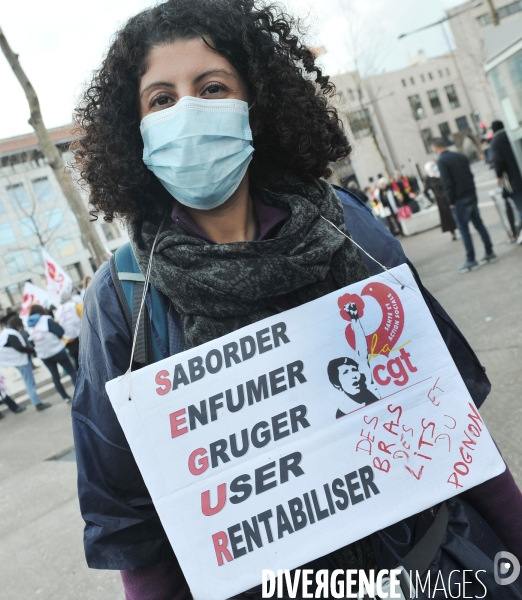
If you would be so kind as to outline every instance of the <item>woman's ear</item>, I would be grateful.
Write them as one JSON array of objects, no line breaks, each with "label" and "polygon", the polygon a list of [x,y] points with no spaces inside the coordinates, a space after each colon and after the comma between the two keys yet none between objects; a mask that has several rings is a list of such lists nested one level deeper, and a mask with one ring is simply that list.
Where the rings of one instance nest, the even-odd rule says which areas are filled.
[{"label": "woman's ear", "polygon": [[263,129],[259,113],[256,109],[255,101],[250,105],[249,114],[249,120],[250,126],[252,133],[253,138],[261,134]]}]

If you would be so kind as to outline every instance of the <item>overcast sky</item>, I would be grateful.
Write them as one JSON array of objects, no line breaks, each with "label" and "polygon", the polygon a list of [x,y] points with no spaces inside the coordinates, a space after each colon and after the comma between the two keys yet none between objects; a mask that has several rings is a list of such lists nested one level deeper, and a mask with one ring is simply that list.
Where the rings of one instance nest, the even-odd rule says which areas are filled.
[{"label": "overcast sky", "polygon": [[[150,0],[26,0],[3,2],[0,11],[0,24],[13,50],[19,54],[22,65],[33,84],[39,97],[45,122],[48,127],[55,127],[69,122],[75,101],[93,70],[98,67],[114,31],[132,15],[155,2]],[[422,49],[431,57],[448,51],[444,39],[438,27],[397,42],[398,35],[440,19],[447,8],[461,4],[461,0],[296,0],[282,0],[290,11],[306,17],[310,25],[310,43],[325,46],[327,51],[322,59],[328,72],[333,74],[349,70],[352,64],[346,42],[350,21],[362,38],[360,44],[366,55],[375,54],[374,67],[381,71],[398,69],[407,65],[408,59]],[[27,101],[4,57],[0,53],[0,139],[30,132]]]}]

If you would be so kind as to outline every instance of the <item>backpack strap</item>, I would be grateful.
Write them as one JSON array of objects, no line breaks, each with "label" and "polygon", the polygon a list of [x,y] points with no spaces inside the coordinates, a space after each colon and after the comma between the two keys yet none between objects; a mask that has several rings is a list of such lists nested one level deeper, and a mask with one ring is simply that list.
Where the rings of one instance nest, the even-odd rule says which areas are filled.
[{"label": "backpack strap", "polygon": [[[130,243],[126,243],[117,250],[110,258],[110,266],[111,276],[127,322],[132,335],[136,328],[144,287],[144,279],[134,255]],[[137,333],[134,361],[142,365],[151,364],[153,355],[151,342],[150,327],[146,326],[149,320],[148,310],[146,306],[142,313]]]},{"label": "backpack strap", "polygon": [[410,572],[417,572],[420,576],[425,574],[436,555],[442,543],[446,533],[449,520],[449,510],[445,501],[440,506],[434,521],[424,535],[402,560]]}]

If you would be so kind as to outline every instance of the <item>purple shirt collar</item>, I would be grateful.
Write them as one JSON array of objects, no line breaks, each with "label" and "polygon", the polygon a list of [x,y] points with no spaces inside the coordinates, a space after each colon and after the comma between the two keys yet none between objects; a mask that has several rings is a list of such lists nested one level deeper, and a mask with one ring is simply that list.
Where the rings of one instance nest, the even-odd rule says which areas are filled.
[{"label": "purple shirt collar", "polygon": [[[253,192],[252,197],[253,203],[259,226],[259,232],[256,241],[261,241],[267,238],[272,230],[289,216],[290,210],[286,208],[268,205],[264,203],[261,194]],[[192,219],[181,203],[174,199],[174,205],[171,214],[172,219],[190,233],[210,243],[215,244],[197,225]]]}]

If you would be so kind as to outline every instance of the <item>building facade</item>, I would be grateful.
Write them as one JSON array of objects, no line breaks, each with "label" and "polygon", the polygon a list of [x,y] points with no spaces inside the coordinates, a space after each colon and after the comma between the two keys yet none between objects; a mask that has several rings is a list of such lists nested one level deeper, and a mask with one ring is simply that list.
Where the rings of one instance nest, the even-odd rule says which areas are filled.
[{"label": "building facade", "polygon": [[[24,285],[27,280],[41,287],[46,288],[41,252],[42,245],[71,277],[75,284],[79,285],[84,276],[93,276],[94,266],[90,259],[90,253],[84,248],[76,218],[69,206],[61,188],[50,168],[39,151],[36,136],[31,134],[0,140],[0,257],[0,312],[20,304]],[[126,233],[117,223],[107,224],[99,221],[94,224],[107,250],[113,251],[128,240]],[[53,141],[63,154],[65,163],[71,158],[68,148],[73,134],[68,126],[49,130]]]},{"label": "building facade", "polygon": [[399,170],[406,174],[424,177],[423,165],[433,158],[430,145],[433,137],[444,137],[451,145],[459,133],[464,141],[462,149],[472,157],[477,157],[480,151],[474,134],[473,117],[473,103],[469,102],[453,56],[449,54],[434,58],[427,58],[421,51],[406,68],[370,77],[360,82],[355,74],[349,73],[332,77],[340,95],[338,108],[348,129],[355,148],[352,157],[353,168],[361,188],[375,183],[380,176],[393,175],[393,170]]},{"label": "building facade", "polygon": [[[485,0],[471,0],[446,11],[450,28],[456,45],[459,64],[469,93],[473,100],[474,107],[478,114],[478,119],[490,125],[492,121],[501,117],[501,110],[496,96],[484,68],[487,57],[484,39],[484,33],[494,28],[488,4]],[[500,23],[502,25],[518,19],[522,16],[522,0],[494,0],[494,5],[497,11]]]},{"label": "building facade", "polygon": [[[369,77],[361,81],[357,73],[345,73],[332,78],[340,94],[338,109],[345,123],[354,147],[351,163],[353,174],[363,188],[376,182],[380,175],[389,176],[397,169],[409,175],[424,176],[423,165],[432,158],[430,142],[433,137],[443,137],[473,159],[480,155],[480,137],[484,135],[483,124],[488,128],[493,120],[503,118],[504,112],[484,68],[487,57],[484,35],[494,27],[486,0],[471,0],[445,12],[456,46],[455,50],[434,58],[428,58],[420,51],[406,68]],[[494,0],[501,26],[508,23],[515,27],[517,21],[522,21],[522,0]]]},{"label": "building facade", "polygon": [[486,70],[495,90],[502,112],[501,116],[507,134],[510,140],[522,172],[522,13],[519,13],[518,18],[502,24],[486,32],[484,36],[487,52]]}]

